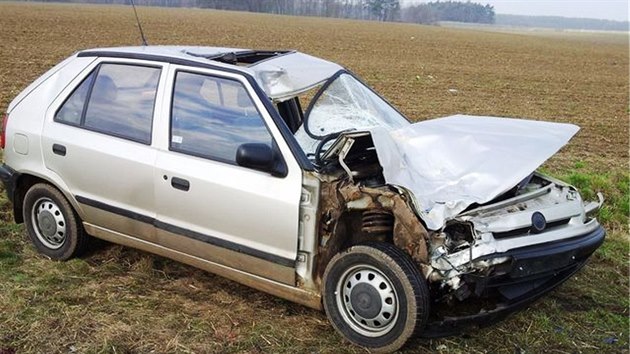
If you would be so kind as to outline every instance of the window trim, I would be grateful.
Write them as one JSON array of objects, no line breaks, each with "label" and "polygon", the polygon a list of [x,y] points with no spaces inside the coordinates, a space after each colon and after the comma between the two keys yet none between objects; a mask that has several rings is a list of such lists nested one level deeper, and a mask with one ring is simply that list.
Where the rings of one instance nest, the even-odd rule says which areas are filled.
[{"label": "window trim", "polygon": [[[257,170],[238,165],[235,160],[227,160],[219,157],[206,155],[182,150],[172,146],[172,130],[173,126],[172,122],[173,118],[173,113],[175,89],[177,81],[177,77],[179,73],[184,73],[209,77],[238,83],[245,91],[257,112],[260,119],[271,139],[270,143],[272,148],[276,145],[275,139],[259,108],[246,86],[244,82],[236,78],[222,76],[211,73],[202,72],[178,68],[173,71],[172,79],[170,103],[168,111],[168,151],[204,159],[209,161],[213,161],[253,171],[257,171]],[[285,164],[287,163],[279,150],[278,153]]]},{"label": "window trim", "polygon": [[235,74],[239,75],[247,81],[260,100],[263,106],[270,116],[274,124],[278,130],[282,139],[287,145],[292,156],[299,166],[304,171],[316,171],[315,167],[306,155],[278,113],[275,109],[273,104],[252,74],[245,71],[237,67],[230,67],[226,64],[214,63],[210,60],[205,62],[159,54],[150,54],[135,52],[128,52],[113,49],[109,50],[88,50],[77,53],[77,57],[93,57],[98,58],[142,60],[150,61],[159,63],[186,66],[190,68],[203,70],[206,69],[220,71],[231,74]]},{"label": "window trim", "polygon": [[[150,146],[152,145],[153,132],[158,93],[160,89],[160,82],[164,73],[164,68],[162,65],[152,64],[136,63],[121,61],[109,61],[105,60],[97,63],[95,67],[84,77],[80,81],[72,90],[54,112],[53,119],[54,122],[86,130],[145,145]],[[88,106],[96,80],[102,66],[108,64],[115,65],[132,66],[157,69],[159,70],[159,74],[153,100],[153,105],[151,115],[151,121],[148,140],[137,139],[101,129],[85,126],[85,117],[87,112]],[[90,83],[83,106],[81,116],[78,124],[73,123],[57,119],[57,115],[66,103],[86,80],[90,79],[93,73],[94,75]]]},{"label": "window trim", "polygon": [[[94,77],[96,77],[97,72],[100,67],[98,64],[94,69],[90,70],[80,81],[64,99],[60,105],[56,109],[53,115],[53,121],[59,123],[71,126],[77,127],[81,127],[81,123],[86,110],[86,104],[89,98],[94,82]],[[79,118],[79,123],[77,124],[71,122],[58,119],[57,116],[59,113],[70,99],[76,92],[86,81],[91,79],[93,81],[89,83],[88,90],[84,101],[81,110],[81,115]],[[91,75],[94,74],[94,76]]]}]

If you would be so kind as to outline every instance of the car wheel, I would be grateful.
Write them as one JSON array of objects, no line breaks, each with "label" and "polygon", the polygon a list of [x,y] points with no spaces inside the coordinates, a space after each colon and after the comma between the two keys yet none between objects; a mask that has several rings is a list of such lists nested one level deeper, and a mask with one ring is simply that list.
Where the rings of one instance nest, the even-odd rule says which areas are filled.
[{"label": "car wheel", "polygon": [[80,220],[62,193],[50,185],[39,183],[32,186],[25,194],[22,213],[29,237],[39,252],[55,260],[66,260],[79,255],[85,248],[88,236],[84,231]]},{"label": "car wheel", "polygon": [[429,293],[427,285],[418,268],[407,254],[389,243],[371,243],[354,246],[334,257],[327,266],[324,276],[323,301],[325,310],[329,319],[335,328],[351,342],[376,352],[392,352],[402,347],[411,336],[425,326],[429,312]]}]

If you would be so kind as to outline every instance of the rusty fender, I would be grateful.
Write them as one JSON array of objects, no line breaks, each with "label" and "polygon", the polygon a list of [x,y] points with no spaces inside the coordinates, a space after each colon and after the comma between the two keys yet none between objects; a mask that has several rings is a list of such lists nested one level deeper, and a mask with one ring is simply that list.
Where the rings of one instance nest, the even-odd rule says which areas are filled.
[{"label": "rusty fender", "polygon": [[420,264],[426,264],[428,260],[427,242],[428,238],[428,233],[415,214],[400,194],[394,192],[388,188],[379,188],[361,187],[351,184],[339,188],[339,192],[343,197],[347,208],[351,210],[368,210],[373,209],[390,211],[393,215],[395,219],[393,237],[394,244],[408,253],[414,261]]},{"label": "rusty fender", "polygon": [[420,266],[428,264],[428,252],[427,243],[429,236],[427,231],[420,221],[403,196],[386,186],[376,188],[358,186],[345,181],[322,182],[322,196],[320,233],[321,237],[319,257],[317,263],[318,269],[317,273],[321,275],[330,259],[344,248],[356,243],[369,240],[369,238],[357,239],[351,235],[356,229],[347,230],[348,226],[340,221],[346,213],[354,211],[370,211],[381,212],[393,215],[394,220],[392,238],[394,245],[408,253],[414,261]]}]

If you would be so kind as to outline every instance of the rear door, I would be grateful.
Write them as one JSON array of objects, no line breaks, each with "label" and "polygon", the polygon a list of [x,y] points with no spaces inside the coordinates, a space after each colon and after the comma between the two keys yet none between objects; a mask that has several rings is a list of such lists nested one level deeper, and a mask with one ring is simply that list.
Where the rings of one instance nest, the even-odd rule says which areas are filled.
[{"label": "rear door", "polygon": [[157,150],[151,146],[156,102],[161,102],[160,81],[164,81],[166,66],[152,62],[101,58],[94,63],[61,94],[48,110],[44,128],[45,134],[42,138],[42,148],[46,167],[60,176],[79,204],[84,221],[104,228],[152,241],[156,241],[153,223],[155,216],[155,207],[153,179]]},{"label": "rear door", "polygon": [[[155,175],[155,186],[158,238],[162,245],[230,267],[289,284],[295,284],[294,264],[297,252],[298,216],[301,187],[301,170],[251,86],[241,75],[202,69],[192,69],[171,65],[167,84],[172,90],[171,99],[162,119],[159,141],[163,143],[157,156]],[[235,163],[236,149],[243,143],[275,144],[287,164],[288,174],[284,177],[275,177],[267,173],[239,166]]]}]

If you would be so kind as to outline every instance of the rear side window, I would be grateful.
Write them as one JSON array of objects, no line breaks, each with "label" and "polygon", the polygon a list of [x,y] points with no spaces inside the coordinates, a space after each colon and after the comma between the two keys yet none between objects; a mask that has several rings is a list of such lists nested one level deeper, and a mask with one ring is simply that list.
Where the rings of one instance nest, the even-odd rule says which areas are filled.
[{"label": "rear side window", "polygon": [[272,138],[262,118],[243,85],[238,81],[179,71],[176,75],[171,116],[171,134],[170,149],[176,151],[232,164],[236,164],[236,151],[241,144],[248,143],[263,143],[271,146]]},{"label": "rear side window", "polygon": [[55,116],[55,121],[78,126],[91,130],[143,143],[150,144],[153,113],[157,88],[161,70],[159,68],[133,65],[115,64],[101,64],[74,91],[58,111]]}]

